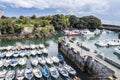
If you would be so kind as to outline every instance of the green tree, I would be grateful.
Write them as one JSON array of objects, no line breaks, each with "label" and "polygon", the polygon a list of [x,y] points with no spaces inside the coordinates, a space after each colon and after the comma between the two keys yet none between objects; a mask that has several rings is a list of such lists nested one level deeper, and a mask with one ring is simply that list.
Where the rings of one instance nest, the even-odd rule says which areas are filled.
[{"label": "green tree", "polygon": [[31,18],[32,19],[36,19],[36,15],[32,15]]},{"label": "green tree", "polygon": [[70,15],[69,20],[71,28],[72,27],[76,27],[76,23],[77,23],[79,19],[74,15]]},{"label": "green tree", "polygon": [[24,19],[24,16],[21,15],[19,18],[20,19]]}]

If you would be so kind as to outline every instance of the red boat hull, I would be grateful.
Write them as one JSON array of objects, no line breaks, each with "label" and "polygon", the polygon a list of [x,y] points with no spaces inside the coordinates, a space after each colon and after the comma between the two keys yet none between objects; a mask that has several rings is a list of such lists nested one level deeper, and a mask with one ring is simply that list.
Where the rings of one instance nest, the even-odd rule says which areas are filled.
[{"label": "red boat hull", "polygon": [[67,36],[78,36],[78,34],[67,34]]}]

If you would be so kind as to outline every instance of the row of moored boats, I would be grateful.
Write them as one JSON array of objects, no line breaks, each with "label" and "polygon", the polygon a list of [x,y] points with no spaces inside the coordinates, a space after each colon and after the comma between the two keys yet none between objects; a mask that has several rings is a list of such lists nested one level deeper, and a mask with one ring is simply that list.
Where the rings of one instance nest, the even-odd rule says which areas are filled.
[{"label": "row of moored boats", "polygon": [[[17,80],[23,80],[25,77],[26,79],[31,80],[33,77],[36,77],[36,78],[42,78],[42,77],[45,77],[48,78],[50,75],[54,78],[56,79],[59,77],[60,74],[65,77],[68,77],[70,73],[71,75],[75,75],[76,73],[75,69],[72,68],[71,66],[65,63],[63,65],[59,63],[59,66],[54,66],[54,65],[51,65],[52,63],[49,62],[52,61],[52,59],[54,59],[53,61],[56,63],[57,62],[58,63],[58,62],[64,62],[63,56],[62,55],[58,55],[57,57],[53,56],[53,58],[45,59],[43,61],[45,61],[46,63],[51,65],[51,67],[48,67],[45,64],[43,64],[43,62],[41,60],[37,60],[40,61],[41,64],[45,66],[43,66],[39,68],[37,67],[35,59],[33,59],[34,61],[32,62],[32,60],[31,60],[31,64],[34,66],[34,68],[18,69],[16,71],[15,70],[6,70],[4,69],[3,71],[0,71],[0,80],[4,80],[5,79],[5,80],[11,80],[13,79],[16,78]],[[55,60],[54,58],[56,58]],[[48,60],[51,59],[51,60]],[[58,61],[57,61],[58,60]]]},{"label": "row of moored boats", "polygon": [[42,44],[38,44],[34,45],[36,44],[30,44],[32,45],[28,45],[16,46],[8,46],[0,47],[0,51],[6,51],[13,50],[11,51],[18,50],[29,50],[38,49],[42,49],[46,47]]},{"label": "row of moored boats", "polygon": [[13,50],[7,51],[1,51],[0,53],[0,57],[3,58],[16,57],[21,57],[28,56],[32,55],[30,56],[41,55],[42,53],[47,54],[48,54],[48,50],[45,48],[41,49],[37,49],[31,50],[17,50],[11,51]]},{"label": "row of moored boats", "polygon": [[98,41],[94,44],[101,47],[114,46],[120,46],[120,39],[110,39],[112,40],[108,40]]},{"label": "row of moored boats", "polygon": [[86,36],[90,36],[97,35],[101,33],[101,31],[97,29],[93,32],[89,31],[91,30],[86,29],[84,30],[71,30],[73,31],[67,30],[63,30],[64,34],[67,36],[77,36],[81,35]]}]

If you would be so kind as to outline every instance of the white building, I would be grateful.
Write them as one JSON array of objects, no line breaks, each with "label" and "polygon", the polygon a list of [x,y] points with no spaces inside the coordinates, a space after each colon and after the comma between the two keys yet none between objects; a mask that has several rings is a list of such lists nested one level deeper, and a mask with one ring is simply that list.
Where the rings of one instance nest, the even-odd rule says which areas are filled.
[{"label": "white building", "polygon": [[1,18],[3,14],[3,10],[1,8],[0,10],[0,18]]}]

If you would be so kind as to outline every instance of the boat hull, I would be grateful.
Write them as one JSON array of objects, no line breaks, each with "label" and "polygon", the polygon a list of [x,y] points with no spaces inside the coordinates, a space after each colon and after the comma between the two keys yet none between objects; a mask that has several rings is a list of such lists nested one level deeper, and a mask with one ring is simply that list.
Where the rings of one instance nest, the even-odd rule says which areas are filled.
[{"label": "boat hull", "polygon": [[79,36],[79,34],[65,34],[68,36]]},{"label": "boat hull", "polygon": [[48,78],[49,76],[49,72],[47,68],[46,67],[42,67],[41,70],[42,73],[44,77]]}]

